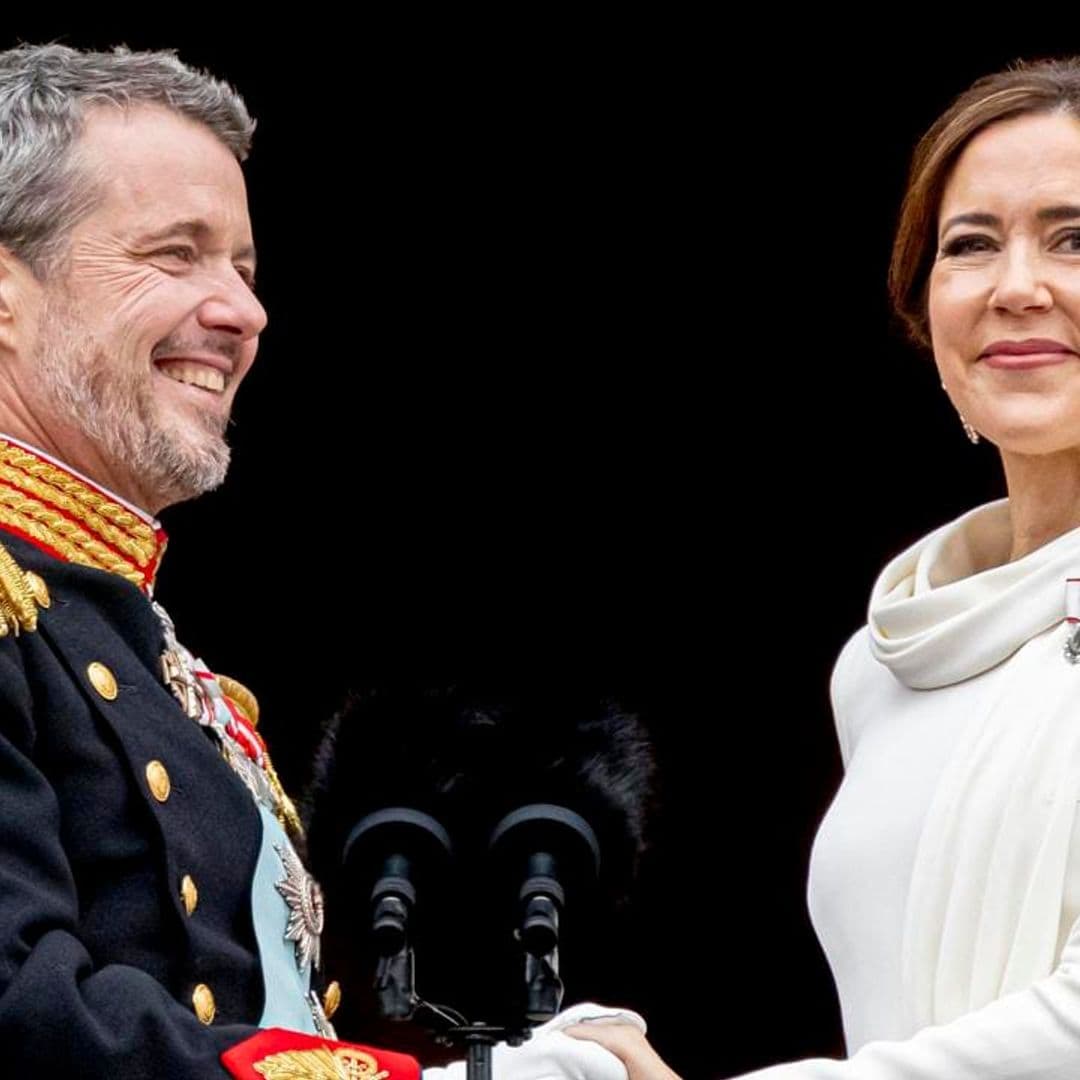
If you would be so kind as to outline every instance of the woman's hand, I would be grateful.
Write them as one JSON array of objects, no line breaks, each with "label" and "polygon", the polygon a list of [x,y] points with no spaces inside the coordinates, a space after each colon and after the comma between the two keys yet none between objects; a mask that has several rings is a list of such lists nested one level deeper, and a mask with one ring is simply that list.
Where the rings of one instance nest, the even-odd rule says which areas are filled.
[{"label": "woman's hand", "polygon": [[618,1057],[625,1065],[629,1080],[680,1080],[677,1074],[665,1064],[638,1028],[630,1024],[601,1022],[597,1023],[576,1024],[563,1029],[563,1033],[569,1036],[593,1041],[603,1046]]}]

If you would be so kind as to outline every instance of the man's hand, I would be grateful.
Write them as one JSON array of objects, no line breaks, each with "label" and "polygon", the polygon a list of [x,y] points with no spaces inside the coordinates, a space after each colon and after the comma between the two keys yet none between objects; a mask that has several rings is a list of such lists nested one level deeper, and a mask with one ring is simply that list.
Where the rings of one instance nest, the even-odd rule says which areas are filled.
[{"label": "man's hand", "polygon": [[584,1024],[576,1024],[563,1029],[566,1035],[599,1043],[621,1060],[626,1068],[629,1080],[680,1080],[677,1074],[667,1066],[648,1042],[643,1032],[629,1023],[592,1022]]}]

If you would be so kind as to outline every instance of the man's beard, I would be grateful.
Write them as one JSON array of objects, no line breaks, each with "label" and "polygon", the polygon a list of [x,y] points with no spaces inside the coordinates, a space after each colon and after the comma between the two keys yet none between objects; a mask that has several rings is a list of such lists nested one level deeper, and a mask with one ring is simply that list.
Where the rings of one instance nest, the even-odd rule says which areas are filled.
[{"label": "man's beard", "polygon": [[93,440],[107,462],[135,476],[140,490],[152,494],[161,507],[192,498],[218,487],[225,480],[231,452],[223,436],[227,421],[211,411],[192,412],[199,430],[195,435],[190,426],[162,416],[154,394],[154,371],[124,369],[92,338],[76,304],[61,287],[48,288],[39,323],[41,330],[33,362],[39,385],[55,414],[76,425]]}]

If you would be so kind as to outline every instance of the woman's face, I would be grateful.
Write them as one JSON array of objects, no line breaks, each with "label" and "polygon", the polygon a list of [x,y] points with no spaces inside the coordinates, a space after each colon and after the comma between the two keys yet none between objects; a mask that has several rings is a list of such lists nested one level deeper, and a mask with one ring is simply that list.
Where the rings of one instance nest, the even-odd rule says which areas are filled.
[{"label": "woman's face", "polygon": [[938,248],[929,279],[928,312],[934,358],[951,399],[970,424],[1003,451],[1039,455],[1080,446],[1080,121],[1066,114],[1039,114],[1000,121],[978,133],[963,150],[946,185],[938,215]]}]

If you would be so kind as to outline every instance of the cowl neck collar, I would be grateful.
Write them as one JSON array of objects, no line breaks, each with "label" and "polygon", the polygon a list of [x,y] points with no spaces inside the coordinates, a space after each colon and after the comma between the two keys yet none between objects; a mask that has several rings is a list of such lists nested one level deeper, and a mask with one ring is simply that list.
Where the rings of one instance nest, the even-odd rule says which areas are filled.
[{"label": "cowl neck collar", "polygon": [[923,537],[890,561],[879,574],[872,589],[868,613],[871,651],[901,682],[915,689],[929,689],[952,684],[982,673],[1014,653],[1022,644],[1065,618],[1065,578],[1080,575],[1080,527],[1067,532],[1013,562],[1006,562],[1012,541],[1008,498],[980,505]]}]

